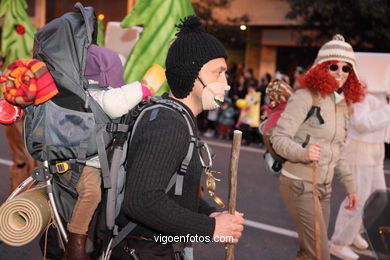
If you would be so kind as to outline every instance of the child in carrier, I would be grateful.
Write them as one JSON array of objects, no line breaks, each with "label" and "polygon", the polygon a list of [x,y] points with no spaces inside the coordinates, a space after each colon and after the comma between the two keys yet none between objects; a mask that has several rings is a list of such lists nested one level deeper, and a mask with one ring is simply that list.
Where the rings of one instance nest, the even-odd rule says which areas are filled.
[{"label": "child in carrier", "polygon": [[[87,58],[85,72],[85,76],[88,80],[90,85],[88,92],[102,108],[105,113],[111,118],[118,118],[125,114],[142,100],[151,94],[150,90],[138,82],[131,83],[126,85],[122,77],[123,71],[123,67],[118,55],[113,51],[91,44],[87,52]],[[68,235],[68,241],[65,252],[65,259],[90,259],[85,250],[85,243],[90,222],[102,196],[101,187],[101,182],[100,163],[97,156],[87,160],[76,186],[78,197],[72,213],[71,219],[67,225]],[[56,95],[58,91],[51,76],[43,62],[36,60],[17,60],[8,67],[4,77],[1,78],[0,83],[2,90],[8,102],[21,107],[26,107],[32,104],[39,105]],[[72,177],[72,171],[68,171],[62,176],[69,181]],[[24,79],[22,87],[17,88],[15,85],[20,79]],[[30,81],[26,82],[26,77],[29,77]],[[36,87],[39,91],[33,91]]]},{"label": "child in carrier", "polygon": [[269,83],[266,89],[266,94],[269,99],[269,103],[265,109],[268,110],[268,119],[260,126],[260,130],[263,135],[263,141],[266,148],[269,153],[268,155],[272,156],[273,160],[270,158],[265,157],[267,162],[267,163],[272,164],[267,166],[276,172],[279,172],[281,165],[285,160],[274,152],[270,139],[272,134],[272,130],[275,126],[286,106],[289,98],[295,91],[285,82],[283,80],[275,79]]},{"label": "child in carrier", "polygon": [[269,98],[269,102],[267,106],[269,112],[268,119],[263,129],[264,133],[268,130],[272,128],[276,125],[277,121],[284,109],[287,103],[288,99],[295,91],[285,82],[282,80],[276,79],[269,83],[266,89],[266,94]]},{"label": "child in carrier", "polygon": [[[123,67],[118,55],[114,52],[108,49],[91,44],[87,53],[87,61],[85,71],[85,76],[88,80],[90,84],[99,85],[100,88],[91,87],[87,90],[102,108],[105,113],[111,118],[118,118],[125,114],[142,100],[151,94],[150,90],[146,87],[137,82],[125,85],[122,75],[123,73]],[[65,252],[65,259],[90,259],[85,250],[85,245],[89,224],[98,205],[101,199],[101,182],[100,163],[97,156],[87,161],[76,187],[78,198],[73,211],[71,221],[67,224],[68,234],[68,241]],[[65,178],[71,178],[71,172],[67,172]]]}]

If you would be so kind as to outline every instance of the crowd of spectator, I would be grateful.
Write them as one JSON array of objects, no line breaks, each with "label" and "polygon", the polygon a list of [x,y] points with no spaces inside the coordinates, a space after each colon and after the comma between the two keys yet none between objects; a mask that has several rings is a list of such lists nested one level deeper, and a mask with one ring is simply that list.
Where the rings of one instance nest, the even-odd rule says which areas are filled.
[{"label": "crowd of spectator", "polygon": [[205,112],[198,118],[199,122],[199,126],[201,131],[205,137],[214,137],[222,139],[231,139],[233,130],[237,129],[243,131],[243,144],[263,147],[262,135],[259,131],[259,126],[262,121],[266,119],[266,114],[263,107],[269,102],[265,92],[267,85],[275,78],[281,79],[292,85],[294,88],[298,87],[298,82],[296,78],[304,73],[304,69],[298,66],[291,82],[288,76],[277,71],[273,75],[266,73],[258,80],[255,76],[252,68],[245,68],[242,64],[230,63],[227,73],[228,83],[231,87],[221,108],[217,110]]}]

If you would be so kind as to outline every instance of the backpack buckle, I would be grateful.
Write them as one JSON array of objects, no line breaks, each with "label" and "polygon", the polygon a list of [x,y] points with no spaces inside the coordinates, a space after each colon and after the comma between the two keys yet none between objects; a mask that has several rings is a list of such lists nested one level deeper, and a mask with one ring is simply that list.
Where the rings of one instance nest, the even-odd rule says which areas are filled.
[{"label": "backpack buckle", "polygon": [[63,174],[69,170],[69,166],[68,163],[64,162],[59,162],[61,163],[56,163],[55,165],[57,173],[59,174]]},{"label": "backpack buckle", "polygon": [[118,128],[118,124],[116,123],[109,123],[111,124],[107,124],[106,129],[106,131],[110,133],[114,133],[117,132]]}]

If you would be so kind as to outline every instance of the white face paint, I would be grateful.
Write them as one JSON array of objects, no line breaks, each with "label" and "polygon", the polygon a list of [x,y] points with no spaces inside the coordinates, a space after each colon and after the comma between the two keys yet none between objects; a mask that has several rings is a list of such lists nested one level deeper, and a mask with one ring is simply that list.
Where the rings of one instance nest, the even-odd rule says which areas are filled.
[{"label": "white face paint", "polygon": [[227,83],[226,74],[225,76],[226,68],[226,63],[224,58],[218,58],[208,61],[202,68],[197,79],[198,85],[200,82],[203,87],[201,96],[202,108],[204,110],[212,110],[216,109],[221,106],[224,100],[225,92],[231,89]]},{"label": "white face paint", "polygon": [[203,89],[202,96],[202,106],[203,110],[213,110],[218,108],[223,104],[224,100],[224,92],[229,90],[231,88],[226,84],[224,84],[217,82],[208,85]]}]

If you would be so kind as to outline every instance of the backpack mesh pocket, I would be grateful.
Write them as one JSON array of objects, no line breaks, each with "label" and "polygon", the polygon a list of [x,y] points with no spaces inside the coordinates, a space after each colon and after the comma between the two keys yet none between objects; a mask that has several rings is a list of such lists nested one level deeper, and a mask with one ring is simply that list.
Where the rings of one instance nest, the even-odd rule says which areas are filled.
[{"label": "backpack mesh pocket", "polygon": [[95,129],[96,124],[93,113],[75,111],[58,106],[53,101],[48,101],[41,105],[35,107],[31,106],[26,108],[25,127],[25,140],[27,149],[34,159],[42,161],[45,160],[65,160],[73,158],[77,158],[77,154],[80,142],[88,142],[87,157],[97,153]]}]

